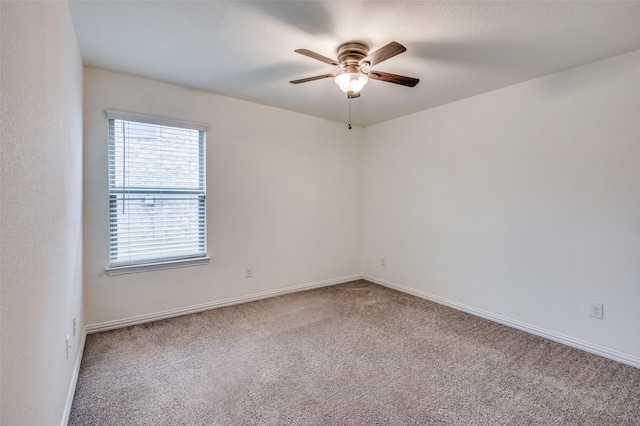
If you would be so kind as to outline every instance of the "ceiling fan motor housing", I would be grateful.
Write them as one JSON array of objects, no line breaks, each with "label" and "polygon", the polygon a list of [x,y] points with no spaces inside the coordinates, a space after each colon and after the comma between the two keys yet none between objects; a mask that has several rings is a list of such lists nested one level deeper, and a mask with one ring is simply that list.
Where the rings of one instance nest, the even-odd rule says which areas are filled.
[{"label": "ceiling fan motor housing", "polygon": [[346,68],[353,67],[358,67],[360,61],[366,57],[368,53],[368,47],[365,43],[359,42],[350,42],[341,45],[337,50],[338,58],[338,62],[345,68],[346,72],[358,72],[356,71],[350,71]]}]

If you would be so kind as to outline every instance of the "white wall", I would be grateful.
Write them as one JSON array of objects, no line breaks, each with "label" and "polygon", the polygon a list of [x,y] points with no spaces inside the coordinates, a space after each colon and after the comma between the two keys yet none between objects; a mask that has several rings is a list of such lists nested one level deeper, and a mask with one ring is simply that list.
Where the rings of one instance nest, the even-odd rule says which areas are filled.
[{"label": "white wall", "polygon": [[[373,126],[364,129],[363,261],[365,274],[418,291],[636,357],[640,356],[640,199],[640,51],[622,55]],[[604,302],[604,321],[586,316],[589,301]],[[380,256],[386,256],[387,267],[380,266]]]},{"label": "white wall", "polygon": [[72,333],[72,317],[78,318],[78,331],[83,329],[82,303],[82,64],[66,2],[2,2],[0,3],[1,77],[0,241],[1,327],[1,395],[0,424],[5,425],[44,425],[61,424],[79,348],[81,332],[71,338],[70,359],[66,359],[65,338]]},{"label": "white wall", "polygon": [[[84,214],[85,222],[85,284],[88,325],[133,317],[352,275],[360,273],[362,156],[361,129],[348,130],[347,125],[154,81],[91,68],[85,68],[85,194]],[[107,133],[108,127],[103,111],[105,107],[208,124],[207,145],[207,181],[208,249],[211,259],[209,265],[107,277],[103,272],[108,260]],[[244,275],[245,266],[254,266],[254,277],[247,279]]]}]

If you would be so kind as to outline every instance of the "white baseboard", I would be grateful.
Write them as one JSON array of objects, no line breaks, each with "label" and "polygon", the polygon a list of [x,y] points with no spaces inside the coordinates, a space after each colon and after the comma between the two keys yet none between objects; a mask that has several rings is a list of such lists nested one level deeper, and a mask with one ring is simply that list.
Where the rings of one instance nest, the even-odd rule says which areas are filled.
[{"label": "white baseboard", "polygon": [[635,367],[640,369],[640,358],[619,352],[612,349],[578,339],[515,320],[499,315],[453,301],[402,285],[382,279],[367,275],[363,275],[362,279],[405,293],[412,295],[483,318],[563,344]]},{"label": "white baseboard", "polygon": [[348,282],[361,279],[363,275],[357,274],[355,275],[342,277],[297,285],[275,290],[210,302],[149,314],[132,317],[119,320],[110,321],[88,325],[85,333],[89,334],[146,323],[204,311],[217,308],[239,304],[291,293]]},{"label": "white baseboard", "polygon": [[86,330],[83,330],[79,340],[79,348],[77,353],[75,362],[71,381],[68,392],[67,399],[61,423],[61,426],[67,426],[76,388],[78,378],[83,355],[86,338],[87,334]]}]

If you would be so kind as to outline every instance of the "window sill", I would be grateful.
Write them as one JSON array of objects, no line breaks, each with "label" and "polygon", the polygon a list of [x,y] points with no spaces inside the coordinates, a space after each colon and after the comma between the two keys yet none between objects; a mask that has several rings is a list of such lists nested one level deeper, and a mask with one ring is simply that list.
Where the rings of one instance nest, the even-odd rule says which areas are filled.
[{"label": "window sill", "polygon": [[179,260],[156,263],[143,264],[112,267],[105,268],[105,271],[108,276],[113,276],[118,275],[152,271],[156,270],[169,269],[201,265],[205,265],[209,263],[210,257],[201,257],[198,258]]}]

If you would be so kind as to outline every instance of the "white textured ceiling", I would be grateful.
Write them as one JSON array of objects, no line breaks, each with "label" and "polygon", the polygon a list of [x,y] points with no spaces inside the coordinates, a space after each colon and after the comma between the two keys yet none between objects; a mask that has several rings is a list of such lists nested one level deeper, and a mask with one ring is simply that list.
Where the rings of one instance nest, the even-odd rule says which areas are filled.
[{"label": "white textured ceiling", "polygon": [[366,42],[373,51],[393,40],[407,46],[407,52],[374,66],[377,70],[419,78],[420,82],[414,89],[373,80],[363,89],[361,98],[353,100],[353,123],[366,126],[632,50],[640,49],[640,1],[532,1],[528,2],[392,1],[70,1],[70,7],[82,56],[86,65],[159,80],[338,121],[348,120],[348,100],[330,78],[292,86],[288,81],[336,71],[331,66],[296,53],[294,49],[305,48],[335,59],[337,46],[346,41],[357,40]]}]

